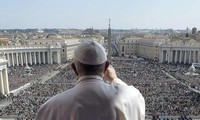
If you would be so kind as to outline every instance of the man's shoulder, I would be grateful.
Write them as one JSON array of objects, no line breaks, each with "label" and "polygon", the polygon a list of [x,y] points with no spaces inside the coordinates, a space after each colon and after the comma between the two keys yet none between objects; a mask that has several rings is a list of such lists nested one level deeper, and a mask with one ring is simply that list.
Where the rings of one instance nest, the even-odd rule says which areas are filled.
[{"label": "man's shoulder", "polygon": [[69,89],[61,93],[57,94],[53,96],[48,100],[45,102],[45,105],[56,105],[62,103],[64,101],[70,100],[71,97],[69,96],[72,96],[72,92],[71,89],[73,88]]},{"label": "man's shoulder", "polygon": [[69,99],[73,96],[75,91],[74,92],[74,87],[72,88],[67,90],[52,97],[50,100],[58,102],[64,100]]},{"label": "man's shoulder", "polygon": [[[42,119],[46,118],[44,119],[55,120],[59,120],[60,116],[58,115],[64,116],[64,111],[66,112],[70,112],[71,104],[72,106],[73,100],[71,96],[70,98],[70,90],[67,90],[52,97],[41,106],[38,113],[36,118],[38,118],[35,120],[39,119],[38,120]],[[50,113],[52,114],[49,114]]]}]

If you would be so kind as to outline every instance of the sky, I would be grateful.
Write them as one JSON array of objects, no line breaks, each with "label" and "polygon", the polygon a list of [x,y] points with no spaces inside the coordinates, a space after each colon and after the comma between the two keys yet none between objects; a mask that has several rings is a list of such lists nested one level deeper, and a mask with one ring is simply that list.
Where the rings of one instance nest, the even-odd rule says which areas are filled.
[{"label": "sky", "polygon": [[111,19],[111,27],[114,29],[171,29],[186,29],[187,27],[191,29],[195,27],[200,29],[200,0],[0,0],[0,29],[12,29],[45,28],[62,28],[66,29],[71,28],[84,29],[88,28],[101,29],[108,29],[108,20]]}]

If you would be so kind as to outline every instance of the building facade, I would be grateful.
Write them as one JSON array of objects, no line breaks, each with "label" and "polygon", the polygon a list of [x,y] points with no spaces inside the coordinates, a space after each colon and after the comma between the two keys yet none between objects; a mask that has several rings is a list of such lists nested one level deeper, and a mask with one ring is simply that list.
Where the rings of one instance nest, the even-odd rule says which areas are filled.
[{"label": "building facade", "polygon": [[135,38],[127,38],[129,39],[125,39],[118,42],[118,47],[120,56],[130,56],[128,57],[134,56],[138,56],[151,59],[157,60],[159,57],[159,51],[160,47],[159,47],[164,39],[153,40],[151,39]]},{"label": "building facade", "polygon": [[61,46],[58,44],[50,44],[46,45],[23,45],[17,46],[19,45],[11,46],[12,45],[1,46],[1,50],[5,56],[5,57],[7,61],[8,67],[13,66],[19,66],[29,65],[44,64],[48,64],[61,63],[61,59],[60,52]]},{"label": "building facade", "polygon": [[46,39],[42,40],[44,39],[40,40],[30,40],[29,44],[34,45],[44,45],[53,44],[57,44],[57,43],[61,45],[60,52],[61,62],[66,62],[68,60],[73,58],[73,54],[74,50],[78,45],[80,42],[80,40],[75,38],[73,39]]},{"label": "building facade", "polygon": [[170,63],[182,63],[186,64],[186,63],[190,64],[195,63],[200,63],[200,43],[182,43],[176,44],[178,43],[169,42],[171,43],[163,43],[160,47],[160,52],[159,56],[160,54],[159,62],[161,63],[165,62]]},{"label": "building facade", "polygon": [[179,41],[178,42],[176,41],[171,42],[167,39],[155,39],[135,38],[126,38],[128,39],[120,40],[118,43],[119,55],[122,56],[126,56],[130,57],[133,56],[137,56],[155,60],[157,60],[161,63],[166,63],[164,62],[171,63],[180,63],[189,64],[196,63],[200,63],[200,43],[196,42],[195,40],[191,40],[187,42]]},{"label": "building facade", "polygon": [[63,49],[62,54],[63,52],[62,57],[62,61],[64,62],[73,58],[74,58],[74,51],[75,49],[80,43],[79,39],[73,39],[75,40],[70,40],[66,41],[64,46],[62,47]]}]

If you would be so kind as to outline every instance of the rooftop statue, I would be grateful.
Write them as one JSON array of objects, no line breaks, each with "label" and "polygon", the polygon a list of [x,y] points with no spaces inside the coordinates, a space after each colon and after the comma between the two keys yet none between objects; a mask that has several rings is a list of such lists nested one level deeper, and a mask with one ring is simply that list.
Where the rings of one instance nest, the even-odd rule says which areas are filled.
[{"label": "rooftop statue", "polygon": [[0,59],[4,59],[5,61],[5,52],[2,50],[1,49],[0,55]]}]

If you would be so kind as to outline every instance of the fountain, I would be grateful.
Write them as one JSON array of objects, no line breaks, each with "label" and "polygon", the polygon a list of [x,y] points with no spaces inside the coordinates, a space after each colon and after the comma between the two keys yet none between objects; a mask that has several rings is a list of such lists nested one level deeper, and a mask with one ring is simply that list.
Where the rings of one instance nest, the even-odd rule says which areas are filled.
[{"label": "fountain", "polygon": [[193,64],[189,67],[189,68],[188,72],[184,74],[187,75],[193,76],[196,75],[200,75],[197,73],[195,73],[196,70]]}]

